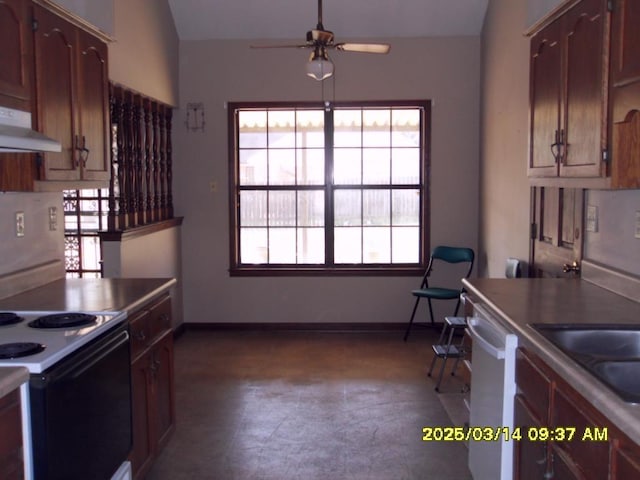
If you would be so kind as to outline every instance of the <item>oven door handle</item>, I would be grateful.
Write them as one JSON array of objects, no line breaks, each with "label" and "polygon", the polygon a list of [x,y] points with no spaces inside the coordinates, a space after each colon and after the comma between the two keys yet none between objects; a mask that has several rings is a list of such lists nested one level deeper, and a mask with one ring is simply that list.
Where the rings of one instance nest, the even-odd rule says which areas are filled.
[{"label": "oven door handle", "polygon": [[[468,322],[468,326],[472,340],[474,343],[472,348],[479,347],[494,358],[499,359],[505,359],[505,348],[504,344],[496,346],[491,340],[482,335],[477,326],[479,322],[477,318],[471,318]],[[485,322],[486,329],[487,328],[495,329],[495,333],[498,335],[503,335],[497,328]]]},{"label": "oven door handle", "polygon": [[129,333],[125,326],[115,327],[115,331],[105,334],[106,336],[87,348],[83,346],[84,351],[76,355],[72,354],[70,358],[63,359],[60,365],[52,369],[52,372],[45,372],[32,377],[31,385],[36,388],[45,388],[49,385],[61,379],[70,378],[77,378],[98,362],[125,343],[129,342]]},{"label": "oven door handle", "polygon": [[100,346],[89,354],[80,365],[67,371],[66,374],[73,378],[77,378],[119,347],[129,341],[129,333],[125,330],[105,344]]}]

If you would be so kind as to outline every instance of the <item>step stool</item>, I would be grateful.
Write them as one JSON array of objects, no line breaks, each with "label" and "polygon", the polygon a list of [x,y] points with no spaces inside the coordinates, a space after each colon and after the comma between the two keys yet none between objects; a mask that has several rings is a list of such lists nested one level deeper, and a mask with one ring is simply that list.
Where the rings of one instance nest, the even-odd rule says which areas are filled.
[{"label": "step stool", "polygon": [[[455,375],[455,371],[457,367],[459,360],[464,357],[465,352],[463,347],[464,335],[461,336],[461,341],[457,344],[453,343],[456,332],[463,332],[467,325],[466,317],[450,316],[446,318],[437,344],[432,345],[434,356],[427,375],[431,377],[436,361],[442,358],[442,364],[440,368],[438,379],[436,384],[435,391],[438,392],[440,387],[446,363],[449,358],[455,358],[455,362],[452,370],[451,375]],[[447,342],[443,343],[446,336]]]}]

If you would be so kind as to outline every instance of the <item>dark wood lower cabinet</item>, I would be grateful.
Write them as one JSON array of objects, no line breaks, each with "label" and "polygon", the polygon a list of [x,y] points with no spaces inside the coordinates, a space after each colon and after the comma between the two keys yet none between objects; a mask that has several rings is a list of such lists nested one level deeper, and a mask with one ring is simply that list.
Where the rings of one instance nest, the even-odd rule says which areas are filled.
[{"label": "dark wood lower cabinet", "polygon": [[515,395],[514,416],[515,425],[521,428],[522,439],[514,444],[514,477],[521,480],[538,480],[543,479],[547,469],[548,460],[546,443],[537,441],[530,441],[527,437],[526,429],[531,428],[538,428],[542,426],[542,421],[532,411],[521,394]]},{"label": "dark wood lower cabinet", "polygon": [[[606,418],[606,412],[601,412],[594,407],[538,357],[522,347],[517,351],[516,370],[516,380],[518,392],[515,398],[515,427],[521,428],[522,438],[514,447],[514,480],[527,480],[550,478],[557,480],[626,480],[640,478],[640,446],[632,441]],[[571,429],[575,429],[571,442],[561,436],[567,434]],[[534,429],[531,438],[527,433],[529,429]]]},{"label": "dark wood lower cabinet", "polygon": [[0,477],[4,480],[16,480],[24,478],[24,472],[22,448],[22,436],[20,398],[19,391],[15,390],[0,399]]},{"label": "dark wood lower cabinet", "polygon": [[174,377],[173,366],[173,334],[170,320],[171,304],[169,296],[164,298],[130,317],[130,327],[132,339],[132,362],[131,366],[133,414],[133,448],[130,456],[134,479],[144,478],[154,460],[166,444],[175,427]]}]

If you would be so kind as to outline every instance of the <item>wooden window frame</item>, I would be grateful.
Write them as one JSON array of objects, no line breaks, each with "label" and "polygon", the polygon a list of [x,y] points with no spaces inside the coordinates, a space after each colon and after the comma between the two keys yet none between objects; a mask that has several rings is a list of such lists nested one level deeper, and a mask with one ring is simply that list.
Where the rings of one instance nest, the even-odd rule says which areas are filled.
[{"label": "wooden window frame", "polygon": [[[230,263],[229,272],[231,276],[393,276],[422,275],[428,262],[430,249],[430,154],[431,132],[431,100],[401,100],[399,101],[359,101],[326,103],[310,102],[229,102],[228,108],[229,201]],[[420,181],[418,185],[421,193],[420,208],[419,259],[418,263],[342,264],[332,264],[327,261],[323,264],[240,264],[240,181],[237,112],[243,109],[285,109],[320,108],[328,112],[334,108],[377,108],[390,108],[415,107],[421,109],[420,140]],[[325,192],[325,204],[327,208],[325,226],[325,246],[329,251],[325,258],[331,258],[333,253],[333,230],[330,204],[335,190],[352,187],[348,185],[333,185],[331,173],[333,152],[331,148],[333,125],[325,123],[325,183],[322,187]],[[307,186],[295,185],[290,190],[304,191]],[[376,189],[358,184],[357,188],[366,190]],[[380,186],[386,189],[393,184]],[[325,112],[325,119],[330,117]]]}]

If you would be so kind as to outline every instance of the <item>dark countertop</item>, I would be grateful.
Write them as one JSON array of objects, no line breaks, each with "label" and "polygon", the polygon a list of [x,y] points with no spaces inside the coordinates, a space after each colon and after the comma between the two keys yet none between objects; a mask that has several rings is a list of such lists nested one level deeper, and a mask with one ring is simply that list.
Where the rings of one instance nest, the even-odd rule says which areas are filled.
[{"label": "dark countertop", "polygon": [[133,312],[157,296],[167,291],[176,283],[176,279],[168,278],[101,278],[99,279],[60,279],[37,288],[9,297],[0,300],[0,310],[11,311],[29,310],[42,311],[75,311],[100,312]]},{"label": "dark countertop", "polygon": [[614,424],[634,441],[640,445],[640,406],[624,402],[592,375],[542,336],[530,325],[536,323],[640,324],[640,304],[585,281],[570,279],[470,279],[462,281],[470,295],[477,301],[489,307],[503,326],[518,335],[519,346],[525,346],[535,353],[608,418]]},{"label": "dark countertop", "polygon": [[29,380],[29,370],[25,367],[0,367],[0,398],[1,398],[13,391]]}]

